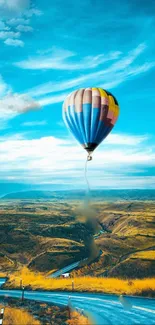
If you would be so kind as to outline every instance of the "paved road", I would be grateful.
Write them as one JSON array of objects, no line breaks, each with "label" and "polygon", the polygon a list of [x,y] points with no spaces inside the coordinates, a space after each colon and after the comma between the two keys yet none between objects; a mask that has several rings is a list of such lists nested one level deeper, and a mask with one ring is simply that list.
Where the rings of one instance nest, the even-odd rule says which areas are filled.
[{"label": "paved road", "polygon": [[6,278],[0,278],[0,287],[6,282]]},{"label": "paved road", "polygon": [[[82,260],[71,264],[53,273],[48,277],[51,278],[55,278],[59,277],[63,274],[73,270],[77,268],[80,264],[81,263],[85,261],[86,260],[88,259],[86,258]],[[99,255],[98,257],[102,255],[102,250],[100,250]]]},{"label": "paved road", "polygon": [[55,272],[48,277],[52,278],[56,278],[60,276],[64,273],[68,272],[74,269],[79,266],[79,264],[82,262],[80,261],[73,263],[63,268],[62,269]]},{"label": "paved road", "polygon": [[[147,325],[151,325],[155,324],[155,299],[140,298],[134,297],[128,297],[124,298],[126,302],[125,305],[125,309],[119,300],[119,297],[111,295],[96,294],[82,293],[75,293],[49,292],[31,292],[25,291],[25,298],[38,301],[55,303],[54,304],[66,306],[68,303],[68,299],[70,295],[71,305],[76,308],[84,309],[85,313],[93,318],[93,324],[100,325],[120,325],[118,324],[127,325],[140,324]],[[21,291],[17,290],[0,290],[0,296],[5,296],[21,298]]]},{"label": "paved road", "polygon": [[[48,277],[51,278],[56,278],[62,275],[63,274],[73,270],[77,268],[80,264],[82,262],[88,259],[86,258],[82,260],[71,264],[53,273]],[[96,239],[100,237],[105,231],[101,230],[98,234],[94,235],[93,234],[94,239]],[[102,250],[100,250],[99,255],[99,257],[102,253]]]}]

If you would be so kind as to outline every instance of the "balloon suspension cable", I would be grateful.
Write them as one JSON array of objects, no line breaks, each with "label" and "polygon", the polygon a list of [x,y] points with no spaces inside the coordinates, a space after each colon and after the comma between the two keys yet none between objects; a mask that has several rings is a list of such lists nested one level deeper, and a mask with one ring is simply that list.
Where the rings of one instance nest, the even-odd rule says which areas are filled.
[{"label": "balloon suspension cable", "polygon": [[90,162],[92,159],[92,157],[90,153],[89,152],[86,160],[84,173],[85,177],[86,185],[87,183],[87,189],[86,194],[87,204],[89,202],[90,192],[90,186],[87,175],[87,169],[88,165],[87,165],[89,160]]}]

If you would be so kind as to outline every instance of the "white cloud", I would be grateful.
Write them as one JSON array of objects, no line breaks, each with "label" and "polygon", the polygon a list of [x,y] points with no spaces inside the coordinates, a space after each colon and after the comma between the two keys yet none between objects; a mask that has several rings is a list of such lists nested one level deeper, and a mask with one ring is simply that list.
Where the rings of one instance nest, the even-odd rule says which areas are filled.
[{"label": "white cloud", "polygon": [[30,127],[28,126],[32,127],[37,126],[42,126],[47,124],[47,121],[45,120],[40,121],[38,120],[39,121],[26,122],[22,123],[22,126],[25,126]]},{"label": "white cloud", "polygon": [[[30,19],[28,19],[34,15],[39,16],[42,14],[41,11],[34,7],[32,7],[32,1],[30,0],[0,0],[0,17],[4,17],[3,18],[4,21],[0,21],[0,38],[1,40],[5,40],[4,42],[6,45],[23,47],[24,46],[24,42],[22,40],[16,41],[13,39],[18,39],[22,34],[23,33],[28,32],[32,32],[33,28],[29,25],[30,23]],[[17,31],[16,33],[14,30],[15,26]]]},{"label": "white cloud", "polygon": [[[92,182],[94,189],[95,187],[99,188],[116,189],[154,189],[155,187],[155,177],[153,176],[130,176],[126,177],[118,175],[118,176],[115,175],[114,177],[114,175],[110,177],[102,177],[98,178],[98,182],[95,178]],[[130,194],[125,192],[122,198],[123,199],[130,199]]]},{"label": "white cloud", "polygon": [[46,69],[69,70],[77,70],[95,68],[104,63],[113,60],[117,60],[115,64],[110,65],[110,67],[91,74],[86,75],[85,78],[87,80],[95,75],[97,79],[97,77],[112,73],[116,71],[124,72],[124,70],[132,64],[141,53],[143,53],[146,48],[146,45],[142,43],[135,48],[122,58],[120,59],[121,52],[117,51],[118,52],[111,52],[106,55],[102,54],[93,57],[93,56],[84,57],[82,60],[75,61],[76,54],[70,51],[61,49],[53,48],[50,52],[48,49],[47,55],[41,55],[34,58],[30,58],[27,60],[13,63],[17,66],[23,69],[30,69],[37,70]]},{"label": "white cloud", "polygon": [[38,16],[39,16],[43,14],[42,11],[36,8],[31,6],[32,4],[31,0],[0,0],[0,14],[4,16],[2,17],[13,19],[16,17],[21,17],[19,16],[24,15],[28,17],[32,17],[33,15]]},{"label": "white cloud", "polygon": [[48,55],[38,56],[40,57],[31,58],[25,61],[17,62],[14,64],[17,66],[24,69],[40,69],[38,70],[45,69],[67,70],[77,70],[95,68],[104,63],[112,60],[116,60],[120,55],[122,53],[118,52],[112,52],[108,53],[108,55],[101,54],[94,57],[91,56],[85,57],[81,60],[76,61],[72,62],[68,62],[68,59],[76,57],[76,53],[67,50],[59,49],[58,49],[54,47],[51,51],[51,53],[50,54],[48,50]]},{"label": "white cloud", "polygon": [[[141,73],[144,73],[155,67],[155,63],[151,63],[144,66],[146,67],[141,66],[141,68],[137,67],[132,68],[127,70],[124,70],[124,72],[120,73],[116,71],[110,74],[103,72],[103,75],[98,76],[97,73],[91,74],[75,79],[63,81],[58,83],[58,81],[54,84],[50,82],[33,88],[30,90],[28,90],[28,94],[29,94],[37,98],[41,105],[44,106],[50,105],[54,103],[62,102],[68,94],[68,92],[63,93],[62,91],[65,90],[70,89],[70,92],[74,90],[77,87],[89,87],[95,84],[96,86],[101,87],[104,89],[112,89],[116,87],[127,80]],[[42,97],[42,95],[50,94],[55,92],[59,92],[58,93],[51,96]]]},{"label": "white cloud", "polygon": [[7,128],[7,120],[11,119],[17,115],[26,112],[30,110],[35,110],[40,108],[40,104],[37,101],[27,94],[22,94],[14,93],[10,85],[6,84],[1,75],[0,76],[0,126],[1,130],[5,125]]},{"label": "white cloud", "polygon": [[14,133],[14,134],[9,136],[7,135],[1,137],[0,135],[0,142],[7,141],[22,140],[26,139],[25,138],[25,133]]},{"label": "white cloud", "polygon": [[20,18],[13,18],[9,20],[8,19],[7,24],[11,26],[24,25],[29,25],[30,23],[30,19]]},{"label": "white cloud", "polygon": [[20,32],[32,32],[33,30],[34,29],[30,26],[24,25],[19,25],[15,28]]},{"label": "white cloud", "polygon": [[44,13],[40,10],[36,8],[31,8],[25,12],[25,15],[28,17],[32,17],[33,15],[38,16],[44,15],[42,14]]},{"label": "white cloud", "polygon": [[135,136],[124,134],[119,134],[111,133],[113,134],[109,134],[107,138],[104,141],[105,144],[122,145],[136,146],[147,140],[148,140],[148,136]]},{"label": "white cloud", "polygon": [[[0,138],[0,178],[14,177],[15,180],[27,181],[33,183],[60,183],[69,184],[73,187],[76,185],[81,187],[85,185],[83,169],[86,158],[86,153],[81,146],[77,144],[74,140],[59,139],[51,136],[52,137],[43,137],[38,139],[28,140],[19,137],[13,138]],[[133,187],[155,187],[152,176],[145,176],[137,175],[137,172],[150,166],[155,166],[155,152],[153,148],[148,150],[143,144],[143,140],[146,136],[135,136],[115,134],[116,139],[124,138],[123,144],[119,139],[120,146],[110,143],[108,147],[104,145],[99,147],[94,153],[92,162],[88,166],[88,177],[93,187],[122,187],[126,186]],[[133,142],[133,138],[135,138],[135,142],[134,149],[130,147]],[[140,138],[142,143],[140,145]],[[129,141],[131,138],[131,144]],[[132,177],[130,174],[132,171]]]},{"label": "white cloud", "polygon": [[27,91],[28,93],[29,94],[34,96],[37,97],[51,93],[62,91],[75,87],[81,84],[82,84],[83,81],[85,81],[85,77],[78,77],[80,78],[70,79],[72,80],[50,82],[42,84]]},{"label": "white cloud", "polygon": [[20,32],[5,31],[1,31],[0,34],[0,39],[4,40],[8,38],[19,38],[21,34],[20,33]]},{"label": "white cloud", "polygon": [[0,119],[5,120],[15,117],[18,113],[19,114],[26,112],[30,110],[35,110],[40,108],[39,104],[36,101],[29,97],[25,95],[22,95],[10,93],[10,94],[5,95],[1,100],[0,98]]},{"label": "white cloud", "polygon": [[29,8],[30,4],[30,0],[0,0],[0,12],[1,16],[3,13],[3,17],[10,17],[15,15],[19,15],[23,13],[25,10]]},{"label": "white cloud", "polygon": [[[27,91],[29,95],[36,97],[40,97],[44,95],[51,94],[49,93],[61,92],[68,89],[73,89],[76,87],[85,87],[90,86],[90,85],[95,83],[96,86],[98,86],[102,87],[106,89],[111,89],[117,86],[123,82],[124,81],[141,73],[145,73],[151,69],[155,66],[155,62],[151,62],[153,63],[146,63],[143,65],[139,67],[139,66],[132,68],[128,68],[128,70],[124,69],[124,71],[123,72],[115,71],[108,73],[108,69],[103,71],[103,74],[99,73],[91,73],[77,78],[64,81],[59,81],[45,83],[37,86],[28,90]],[[51,104],[52,102],[52,98],[55,96],[51,97],[46,97],[47,101],[50,105],[50,99],[48,98],[51,98]],[[60,97],[60,103],[62,100],[63,96]],[[115,73],[115,77],[114,79],[114,75]]]},{"label": "white cloud", "polygon": [[[67,94],[63,91],[70,89],[70,92],[78,87],[89,87],[94,84],[97,86],[102,87],[106,89],[111,89],[117,86],[123,82],[140,74],[148,71],[155,66],[155,62],[146,62],[138,65],[134,65],[134,61],[136,61],[137,57],[144,51],[146,47],[144,44],[141,44],[131,51],[126,55],[119,59],[113,64],[104,69],[100,69],[99,71],[88,73],[83,74],[83,75],[73,79],[50,82],[43,84],[37,86],[31,89],[27,90],[28,94],[33,97],[38,98],[42,106],[49,105],[56,102],[62,102]],[[72,55],[72,52],[65,52],[63,53],[63,57],[67,57]],[[99,63],[99,56],[96,56],[97,60],[92,61],[92,65],[94,64],[93,62],[96,61]],[[50,94],[55,93],[57,92],[60,94],[55,94],[52,96],[43,96]],[[58,60],[60,59],[61,55],[58,54]],[[25,69],[27,67],[24,65]]]},{"label": "white cloud", "polygon": [[13,39],[9,38],[5,40],[4,43],[9,46],[19,47],[23,47],[24,46],[24,42],[21,40]]},{"label": "white cloud", "polygon": [[[113,168],[113,164],[115,161],[115,166],[119,166],[121,164],[123,165],[124,163],[124,168],[128,165],[132,164],[133,165],[137,165],[139,164],[148,166],[149,165],[155,165],[155,152],[152,152],[152,150],[144,149],[143,150],[133,147],[135,148],[129,149],[125,149],[125,147],[123,147],[123,150],[119,148],[118,149],[114,149],[110,151],[103,153],[100,151],[96,153],[98,154],[94,157],[98,157],[96,158],[99,159],[99,165],[102,166],[104,165],[105,166],[107,165],[109,169],[110,164]],[[104,162],[101,161],[101,159],[104,159]],[[106,153],[106,158],[105,156]],[[152,162],[151,160],[152,158]]]},{"label": "white cloud", "polygon": [[139,75],[137,74],[143,73],[153,68],[154,66],[155,68],[155,61],[151,62],[147,62],[141,65],[142,66],[137,66],[133,68],[128,71],[128,75],[129,77],[132,76]]},{"label": "white cloud", "polygon": [[51,104],[63,102],[67,95],[68,95],[67,91],[66,93],[62,93],[58,95],[53,96],[45,97],[42,98],[37,100],[40,105],[40,106],[44,106],[51,105]]},{"label": "white cloud", "polygon": [[122,69],[126,68],[131,65],[140,54],[143,53],[146,48],[146,46],[143,42],[142,44],[140,44],[134,49],[128,53],[128,55],[120,60],[113,64],[113,66],[109,68],[109,73],[112,69],[112,71],[119,70],[124,70]]}]

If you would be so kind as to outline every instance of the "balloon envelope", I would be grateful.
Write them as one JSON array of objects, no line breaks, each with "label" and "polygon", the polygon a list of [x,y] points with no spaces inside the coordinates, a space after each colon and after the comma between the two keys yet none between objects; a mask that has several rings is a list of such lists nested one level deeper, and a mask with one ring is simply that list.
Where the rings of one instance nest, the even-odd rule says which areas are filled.
[{"label": "balloon envelope", "polygon": [[110,132],[114,126],[117,120],[119,113],[119,108],[118,103],[115,97],[109,92],[100,88],[86,88],[73,91],[65,100],[63,106],[63,118],[67,126],[73,134],[77,140],[89,153],[93,151],[107,136]]}]

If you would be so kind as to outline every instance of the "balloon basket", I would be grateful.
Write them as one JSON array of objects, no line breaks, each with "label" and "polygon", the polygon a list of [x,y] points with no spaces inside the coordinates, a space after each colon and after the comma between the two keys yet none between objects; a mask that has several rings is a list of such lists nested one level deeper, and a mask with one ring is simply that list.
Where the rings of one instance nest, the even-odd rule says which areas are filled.
[{"label": "balloon basket", "polygon": [[87,161],[91,161],[92,159],[92,155],[89,153],[88,152]]}]

